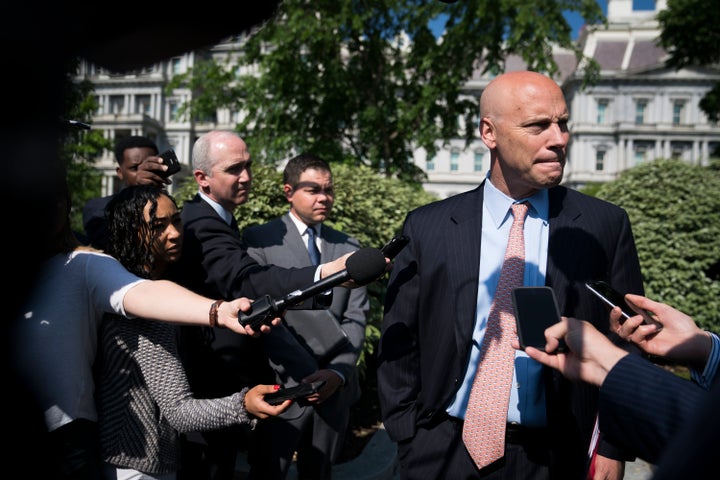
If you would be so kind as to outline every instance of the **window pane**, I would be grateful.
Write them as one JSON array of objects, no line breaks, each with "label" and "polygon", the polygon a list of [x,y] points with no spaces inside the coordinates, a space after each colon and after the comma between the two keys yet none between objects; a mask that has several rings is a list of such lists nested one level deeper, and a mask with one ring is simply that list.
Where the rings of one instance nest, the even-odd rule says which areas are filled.
[{"label": "window pane", "polygon": [[604,160],[606,152],[603,150],[597,150],[596,153],[595,166],[595,170],[598,171],[603,171],[604,169]]},{"label": "window pane", "polygon": [[457,152],[451,152],[450,161],[450,170],[453,171],[458,171],[459,167],[459,153]]}]

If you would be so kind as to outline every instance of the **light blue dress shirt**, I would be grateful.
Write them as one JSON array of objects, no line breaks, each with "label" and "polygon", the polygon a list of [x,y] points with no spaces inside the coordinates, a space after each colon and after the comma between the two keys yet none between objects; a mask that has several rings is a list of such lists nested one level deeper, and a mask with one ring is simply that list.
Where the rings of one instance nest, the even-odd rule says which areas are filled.
[{"label": "light blue dress shirt", "polygon": [[[478,278],[478,292],[475,325],[469,362],[462,384],[448,408],[448,415],[463,419],[475,374],[481,346],[487,324],[488,315],[498,282],[512,222],[511,205],[518,202],[507,196],[492,185],[488,175],[484,187],[481,251]],[[542,377],[542,365],[531,359],[522,351],[516,352],[508,415],[508,422],[516,422],[529,427],[546,427],[545,393]],[[531,203],[524,225],[525,253],[524,286],[541,286],[545,284],[549,227],[548,217],[549,203],[547,190],[541,190],[534,195],[521,200]]]}]

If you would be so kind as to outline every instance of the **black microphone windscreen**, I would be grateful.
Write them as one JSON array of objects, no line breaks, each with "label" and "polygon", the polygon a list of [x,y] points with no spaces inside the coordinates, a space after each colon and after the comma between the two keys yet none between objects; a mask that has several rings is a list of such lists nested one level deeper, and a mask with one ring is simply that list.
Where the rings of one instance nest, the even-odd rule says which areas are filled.
[{"label": "black microphone windscreen", "polygon": [[370,283],[379,277],[385,271],[386,265],[385,257],[379,249],[368,247],[357,250],[346,259],[346,269],[350,277],[356,284],[361,286]]}]

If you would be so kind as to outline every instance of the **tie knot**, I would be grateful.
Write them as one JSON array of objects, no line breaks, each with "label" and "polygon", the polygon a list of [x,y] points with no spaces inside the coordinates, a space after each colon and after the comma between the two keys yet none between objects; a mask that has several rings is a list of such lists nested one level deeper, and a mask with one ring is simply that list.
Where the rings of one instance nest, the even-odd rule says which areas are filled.
[{"label": "tie knot", "polygon": [[512,205],[511,207],[515,221],[524,221],[529,209],[528,202],[523,202],[521,203],[517,203]]}]

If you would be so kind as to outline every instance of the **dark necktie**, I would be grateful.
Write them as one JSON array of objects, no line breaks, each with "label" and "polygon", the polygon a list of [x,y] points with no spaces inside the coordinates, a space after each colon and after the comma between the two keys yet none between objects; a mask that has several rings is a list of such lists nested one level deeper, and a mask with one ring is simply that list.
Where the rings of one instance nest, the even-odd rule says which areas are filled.
[{"label": "dark necktie", "polygon": [[310,259],[313,265],[320,265],[320,252],[317,246],[315,238],[315,231],[313,227],[308,227],[307,231],[308,235],[308,251]]}]

